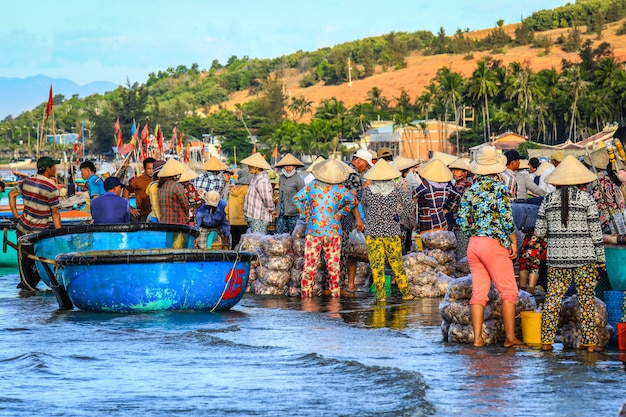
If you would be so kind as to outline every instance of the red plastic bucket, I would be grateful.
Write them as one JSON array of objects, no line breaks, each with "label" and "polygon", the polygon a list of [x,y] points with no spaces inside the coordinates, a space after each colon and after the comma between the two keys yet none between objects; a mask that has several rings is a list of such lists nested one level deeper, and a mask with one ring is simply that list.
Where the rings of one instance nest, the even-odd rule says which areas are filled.
[{"label": "red plastic bucket", "polygon": [[618,349],[621,351],[626,351],[626,322],[618,322],[617,325],[617,333]]}]

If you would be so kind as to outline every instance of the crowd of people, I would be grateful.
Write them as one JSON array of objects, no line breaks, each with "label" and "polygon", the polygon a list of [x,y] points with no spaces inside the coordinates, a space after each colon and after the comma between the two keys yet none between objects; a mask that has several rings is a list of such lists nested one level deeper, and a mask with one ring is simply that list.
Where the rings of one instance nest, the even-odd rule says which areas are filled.
[{"label": "crowd of people", "polygon": [[[574,280],[582,309],[583,343],[591,351],[598,350],[594,324],[595,310],[593,297],[596,280],[606,272],[601,233],[616,233],[626,203],[622,191],[623,163],[601,147],[580,160],[559,151],[547,158],[524,160],[515,149],[503,153],[490,146],[483,146],[472,160],[436,152],[424,163],[396,155],[388,148],[357,150],[348,163],[320,156],[302,173],[305,163],[288,153],[272,167],[260,153],[254,153],[240,162],[244,167],[235,172],[213,155],[204,165],[201,175],[173,157],[166,161],[145,158],[142,172],[126,184],[114,175],[99,176],[92,161],[80,164],[94,224],[153,222],[192,225],[200,230],[197,248],[236,248],[244,233],[292,233],[299,218],[307,223],[301,295],[309,298],[322,254],[328,271],[330,297],[353,297],[360,289],[355,286],[356,262],[350,257],[349,242],[354,233],[361,233],[366,244],[377,302],[386,302],[385,271],[390,269],[403,300],[412,300],[401,256],[420,248],[419,233],[451,230],[457,237],[457,252],[468,258],[474,290],[470,304],[475,345],[482,345],[483,314],[492,282],[501,295],[506,347],[526,347],[514,334],[515,307],[519,290],[546,292],[542,325],[542,350],[552,349],[561,300]],[[19,235],[47,228],[51,217],[55,227],[60,227],[58,187],[55,182],[57,161],[45,156],[37,161],[37,174],[27,177],[8,195],[13,213],[19,220],[17,228]],[[24,210],[19,216],[15,204],[17,194],[23,194]],[[542,266],[547,268],[546,283],[539,287]],[[270,180],[269,171],[275,170],[277,181]],[[136,206],[128,204],[134,195]]]}]

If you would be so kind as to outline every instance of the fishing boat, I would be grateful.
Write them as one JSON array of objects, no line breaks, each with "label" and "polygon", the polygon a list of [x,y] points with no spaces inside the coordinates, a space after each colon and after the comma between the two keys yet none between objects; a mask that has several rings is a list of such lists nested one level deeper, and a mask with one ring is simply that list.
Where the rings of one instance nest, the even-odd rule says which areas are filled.
[{"label": "fishing boat", "polygon": [[22,285],[25,289],[35,289],[40,280],[50,287],[53,291],[62,308],[69,307],[68,300],[64,291],[59,285],[52,270],[55,264],[54,260],[57,255],[71,252],[113,250],[154,249],[176,249],[193,248],[198,231],[188,225],[179,225],[155,223],[132,223],[128,224],[95,225],[91,224],[64,227],[57,229],[47,229],[43,231],[22,236],[18,241],[18,263]]},{"label": "fishing boat", "polygon": [[198,249],[129,249],[123,250],[81,251],[56,255],[55,262],[59,285],[64,287],[71,302],[77,308],[90,311],[127,313],[174,310],[217,311],[230,309],[240,301],[247,287],[251,262],[257,255],[252,252],[222,251],[209,251]]},{"label": "fishing boat", "polygon": [[[0,267],[9,267],[18,268],[17,244],[16,227],[17,224],[12,215],[9,211],[10,216],[0,212],[0,230],[3,230],[3,241],[2,252],[0,252]],[[77,210],[60,211],[62,225],[69,226],[85,224],[91,221],[91,217],[89,213]]]}]

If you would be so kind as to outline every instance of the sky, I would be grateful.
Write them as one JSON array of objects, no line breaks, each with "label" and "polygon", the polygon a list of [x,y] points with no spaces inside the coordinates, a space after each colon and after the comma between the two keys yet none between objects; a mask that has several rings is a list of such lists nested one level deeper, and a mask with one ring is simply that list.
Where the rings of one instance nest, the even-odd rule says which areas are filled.
[{"label": "sky", "polygon": [[275,58],[302,50],[308,51],[392,32],[413,32],[426,29],[436,35],[442,26],[447,35],[452,35],[460,28],[474,30],[494,27],[500,18],[505,24],[516,23],[538,10],[555,8],[567,4],[566,0],[485,0],[475,1],[453,0],[318,0],[305,2],[292,0],[60,0],[4,0],[0,17],[0,77],[24,78],[40,74],[54,78],[66,78],[80,85],[95,81],[107,81],[121,84],[146,82],[149,73],[198,63],[200,70],[209,69],[215,58],[224,65],[231,56],[255,58]]}]

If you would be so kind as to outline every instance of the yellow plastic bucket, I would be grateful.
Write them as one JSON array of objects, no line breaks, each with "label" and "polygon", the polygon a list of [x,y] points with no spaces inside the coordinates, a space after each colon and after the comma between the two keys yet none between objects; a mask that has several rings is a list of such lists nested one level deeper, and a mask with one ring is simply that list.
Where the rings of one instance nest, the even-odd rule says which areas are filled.
[{"label": "yellow plastic bucket", "polygon": [[521,314],[522,334],[524,343],[528,345],[541,345],[541,319],[542,313],[533,311],[522,311]]}]

